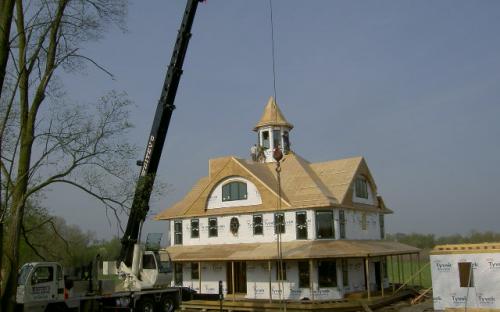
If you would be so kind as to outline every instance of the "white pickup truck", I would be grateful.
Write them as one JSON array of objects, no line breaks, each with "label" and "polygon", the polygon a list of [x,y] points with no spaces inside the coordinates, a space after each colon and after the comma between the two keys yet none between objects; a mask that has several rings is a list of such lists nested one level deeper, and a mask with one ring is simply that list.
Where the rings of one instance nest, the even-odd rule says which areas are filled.
[{"label": "white pickup truck", "polygon": [[60,264],[55,262],[33,262],[24,264],[19,273],[16,299],[18,311],[42,312],[79,311],[129,311],[151,312],[158,311],[173,311],[180,303],[181,290],[177,287],[171,287],[172,273],[170,261],[161,261],[158,252],[145,251],[137,244],[134,249],[134,259],[132,268],[127,268],[122,262],[118,269],[115,262],[96,262],[93,272],[83,279],[69,277]]}]

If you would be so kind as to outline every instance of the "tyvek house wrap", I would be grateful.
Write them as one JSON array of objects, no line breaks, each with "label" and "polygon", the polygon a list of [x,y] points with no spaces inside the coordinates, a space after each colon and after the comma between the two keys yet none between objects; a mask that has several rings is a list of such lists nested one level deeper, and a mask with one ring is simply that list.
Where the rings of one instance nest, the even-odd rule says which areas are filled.
[{"label": "tyvek house wrap", "polygon": [[[446,308],[477,308],[500,309],[500,253],[466,253],[462,254],[457,253],[453,254],[430,255],[430,260],[432,279],[434,310],[443,310]],[[472,272],[473,287],[460,287],[459,269],[458,262],[471,262]]]}]

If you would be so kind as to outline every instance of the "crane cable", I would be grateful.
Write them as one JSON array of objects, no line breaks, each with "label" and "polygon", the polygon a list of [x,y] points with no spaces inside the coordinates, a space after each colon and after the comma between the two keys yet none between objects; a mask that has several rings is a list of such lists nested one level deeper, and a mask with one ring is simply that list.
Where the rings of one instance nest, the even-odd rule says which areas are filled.
[{"label": "crane cable", "polygon": [[272,61],[273,82],[274,96],[275,101],[277,102],[276,80],[275,55],[275,49],[274,28],[273,13],[272,4],[272,0],[269,0],[270,16],[271,35]]},{"label": "crane cable", "polygon": [[[285,228],[285,224],[276,226],[278,227],[277,240],[277,251],[278,261],[276,269],[278,272],[277,276],[279,277],[278,285],[279,291],[279,298],[280,306],[279,304],[280,311],[284,310],[286,312],[287,310],[286,302],[284,294],[284,275],[283,268],[284,270],[283,259],[281,233],[281,227]],[[273,83],[274,99],[277,104],[276,77],[276,60],[274,32],[274,25],[272,4],[272,0],[269,0],[270,18],[271,33],[272,63]],[[280,160],[277,160],[277,169],[276,167],[277,174],[278,190],[279,194],[278,199],[278,210],[281,211],[281,198],[282,196],[281,191],[280,164]],[[277,121],[278,108],[275,111],[275,117]],[[284,213],[282,221],[284,223]]]}]

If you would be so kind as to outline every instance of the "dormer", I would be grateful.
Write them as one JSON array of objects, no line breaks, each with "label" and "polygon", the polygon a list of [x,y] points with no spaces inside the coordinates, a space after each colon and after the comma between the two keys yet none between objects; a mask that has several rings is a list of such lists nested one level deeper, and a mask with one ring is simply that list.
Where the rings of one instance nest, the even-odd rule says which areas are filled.
[{"label": "dormer", "polygon": [[232,207],[250,206],[262,204],[262,200],[257,188],[251,181],[239,176],[232,176],[224,179],[217,183],[208,197],[207,209],[212,209]]},{"label": "dormer", "polygon": [[257,132],[258,136],[257,146],[259,151],[263,152],[257,159],[262,162],[273,162],[275,161],[272,156],[272,151],[278,147],[286,154],[290,151],[290,145],[289,132],[294,126],[288,122],[283,115],[274,98],[270,97],[259,122],[256,125],[253,130]]}]

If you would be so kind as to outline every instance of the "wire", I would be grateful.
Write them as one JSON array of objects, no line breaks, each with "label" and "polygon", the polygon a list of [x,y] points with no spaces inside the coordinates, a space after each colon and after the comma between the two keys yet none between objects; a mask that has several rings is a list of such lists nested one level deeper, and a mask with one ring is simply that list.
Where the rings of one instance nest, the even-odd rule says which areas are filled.
[{"label": "wire", "polygon": [[271,37],[272,49],[272,60],[273,80],[274,98],[277,103],[276,79],[275,53],[275,49],[274,28],[273,13],[272,4],[272,0],[269,0],[270,14]]}]

